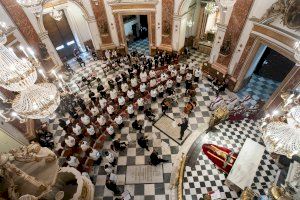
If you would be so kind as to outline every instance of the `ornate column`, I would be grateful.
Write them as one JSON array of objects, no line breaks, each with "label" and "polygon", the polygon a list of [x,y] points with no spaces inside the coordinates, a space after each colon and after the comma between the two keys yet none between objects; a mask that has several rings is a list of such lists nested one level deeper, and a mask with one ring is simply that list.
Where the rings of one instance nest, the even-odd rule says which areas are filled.
[{"label": "ornate column", "polygon": [[105,0],[98,0],[97,3],[93,2],[93,0],[91,0],[91,3],[92,7],[98,27],[100,32],[100,36],[102,43],[101,49],[104,49],[113,46],[111,34],[106,11],[104,3]]},{"label": "ornate column", "polygon": [[196,44],[204,37],[205,31],[208,15],[208,14],[205,13],[205,9],[206,3],[200,3],[199,16],[198,24],[197,29],[196,35],[194,39],[194,46],[198,46]]},{"label": "ornate column", "polygon": [[100,50],[100,46],[101,42],[100,36],[97,24],[96,19],[95,17],[89,17],[87,20],[91,35],[92,39],[93,47],[94,45],[95,50]]},{"label": "ornate column", "polygon": [[234,6],[224,37],[223,48],[224,46],[227,50],[218,55],[217,63],[221,65],[224,69],[228,67],[230,61],[235,48],[237,47],[238,39],[240,36],[242,32],[245,23],[252,6],[253,0],[237,0]]},{"label": "ornate column", "polygon": [[[174,0],[163,0],[162,3],[162,37],[161,48],[171,51],[172,49],[172,37],[173,23],[174,23],[175,26],[175,18],[173,22],[173,20],[174,6]],[[175,28],[176,30],[176,27]]]},{"label": "ornate column", "polygon": [[44,60],[42,59],[43,55],[42,55],[40,47],[41,43],[42,42],[33,26],[27,16],[22,7],[14,0],[0,0],[0,1],[16,25],[27,42],[34,50],[36,54],[36,55],[40,60],[42,65],[47,71],[51,70],[55,63],[51,60],[53,59]]}]

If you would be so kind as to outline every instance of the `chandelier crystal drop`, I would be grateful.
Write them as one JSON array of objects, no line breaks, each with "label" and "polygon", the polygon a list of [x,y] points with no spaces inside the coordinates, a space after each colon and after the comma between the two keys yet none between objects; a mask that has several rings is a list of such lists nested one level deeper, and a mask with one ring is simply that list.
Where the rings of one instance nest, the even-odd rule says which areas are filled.
[{"label": "chandelier crystal drop", "polygon": [[28,60],[26,59],[21,59],[17,57],[14,53],[4,46],[5,45],[0,44],[0,86],[1,86],[11,91],[21,91],[25,90],[33,85],[37,79],[37,74],[35,66]]},{"label": "chandelier crystal drop", "polygon": [[53,114],[59,105],[60,103],[60,96],[59,92],[54,84],[48,83],[39,83],[41,84],[36,84],[24,91],[23,91],[13,100],[12,107],[19,115],[27,118],[36,119],[46,118],[48,116]]},{"label": "chandelier crystal drop", "polygon": [[54,20],[59,21],[62,19],[63,15],[63,11],[61,10],[53,9],[53,10],[50,14],[50,15]]}]

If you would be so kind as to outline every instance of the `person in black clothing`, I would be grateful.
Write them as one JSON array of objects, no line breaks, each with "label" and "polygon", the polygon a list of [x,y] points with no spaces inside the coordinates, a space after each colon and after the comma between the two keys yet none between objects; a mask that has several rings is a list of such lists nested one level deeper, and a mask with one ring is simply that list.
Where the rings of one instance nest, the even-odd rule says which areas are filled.
[{"label": "person in black clothing", "polygon": [[78,56],[76,59],[76,60],[80,65],[81,67],[85,67],[85,63],[82,59],[82,58]]},{"label": "person in black clothing", "polygon": [[110,90],[114,89],[115,85],[114,86],[114,81],[110,79],[108,80],[108,84],[110,88]]},{"label": "person in black clothing", "polygon": [[138,130],[141,134],[142,128],[142,124],[141,126],[138,120],[136,120],[132,123],[132,127],[136,130]]},{"label": "person in black clothing", "polygon": [[89,91],[89,98],[91,98],[95,96],[95,93],[91,91]]},{"label": "person in black clothing", "polygon": [[98,58],[97,54],[93,49],[92,53],[91,53],[94,60],[94,61],[98,60]]},{"label": "person in black clothing", "polygon": [[149,108],[144,111],[144,112],[146,116],[147,117],[151,120],[149,121],[154,121],[155,117],[156,117],[153,113],[151,109],[152,108]]},{"label": "person in black clothing", "polygon": [[148,146],[149,139],[148,141],[147,137],[142,136],[140,137],[139,137],[137,141],[140,147],[146,149],[148,152],[149,150],[149,144]]},{"label": "person in black clothing", "polygon": [[113,192],[115,196],[116,195],[120,195],[121,193],[120,189],[118,187],[115,182],[112,181],[108,179],[107,181],[106,179],[106,184],[105,184],[107,188]]},{"label": "person in black clothing", "polygon": [[121,142],[120,139],[117,139],[113,141],[111,146],[112,150],[117,151],[122,151],[126,149],[127,145],[125,142]]},{"label": "person in black clothing", "polygon": [[106,93],[104,88],[102,84],[100,82],[97,87],[97,91],[100,93],[101,97],[106,97]]},{"label": "person in black clothing", "polygon": [[185,81],[186,87],[185,95],[186,93],[187,95],[188,90],[190,90],[192,86],[192,81],[191,80],[187,80]]},{"label": "person in black clothing", "polygon": [[168,109],[169,108],[167,104],[167,99],[164,99],[161,104],[163,114],[165,114],[165,113]]},{"label": "person in black clothing", "polygon": [[161,163],[164,162],[168,162],[168,160],[163,159],[158,157],[158,156],[157,152],[153,150],[153,151],[150,156],[150,163],[155,166],[156,166]]},{"label": "person in black clothing", "polygon": [[180,138],[177,139],[181,140],[182,140],[182,139],[184,135],[185,130],[188,128],[188,119],[187,118],[183,118],[182,123],[177,125],[180,126]]},{"label": "person in black clothing", "polygon": [[62,119],[59,119],[59,125],[62,129],[63,127],[63,130],[67,131],[67,126],[66,122]]},{"label": "person in black clothing", "polygon": [[68,110],[70,111],[68,112],[72,118],[75,118],[73,119],[77,120],[79,116],[78,116],[77,112],[73,109],[70,109],[72,110]]}]

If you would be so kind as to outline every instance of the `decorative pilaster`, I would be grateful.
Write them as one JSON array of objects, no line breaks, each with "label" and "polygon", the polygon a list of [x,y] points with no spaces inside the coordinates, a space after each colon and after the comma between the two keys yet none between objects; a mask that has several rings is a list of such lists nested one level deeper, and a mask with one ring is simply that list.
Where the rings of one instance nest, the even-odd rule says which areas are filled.
[{"label": "decorative pilaster", "polygon": [[91,3],[92,7],[95,17],[100,33],[101,40],[103,45],[107,45],[112,44],[112,40],[109,28],[109,24],[108,21],[105,7],[104,2],[104,0],[98,0],[97,4],[94,3],[93,0],[91,0]]},{"label": "decorative pilaster", "polygon": [[253,0],[237,0],[233,8],[233,9],[227,28],[224,38],[223,46],[225,46],[228,50],[225,55],[219,55],[218,60],[217,58],[217,63],[226,67],[227,68],[230,61],[235,48],[237,47],[238,39],[240,36],[242,32],[245,23],[252,6]]},{"label": "decorative pilaster", "polygon": [[199,18],[197,28],[196,37],[194,39],[194,46],[196,46],[196,45],[201,39],[202,38],[204,37],[205,33],[206,24],[208,16],[208,15],[209,14],[205,13],[205,9],[206,3],[200,3],[199,16]]},{"label": "decorative pilaster", "polygon": [[95,50],[100,50],[100,47],[101,41],[99,32],[96,19],[95,17],[89,17],[87,20],[91,35],[92,39],[93,47],[94,45]]},{"label": "decorative pilaster", "polygon": [[171,46],[172,42],[173,19],[174,7],[174,0],[163,0],[162,3],[162,45]]}]

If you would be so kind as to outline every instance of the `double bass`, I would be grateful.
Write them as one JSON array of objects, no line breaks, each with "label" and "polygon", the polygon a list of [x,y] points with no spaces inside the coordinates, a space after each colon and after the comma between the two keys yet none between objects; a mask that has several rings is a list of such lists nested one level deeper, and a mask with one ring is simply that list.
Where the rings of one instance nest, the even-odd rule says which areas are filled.
[{"label": "double bass", "polygon": [[193,109],[195,108],[196,104],[196,102],[194,101],[188,101],[190,102],[186,103],[184,110],[185,115],[186,114],[190,114]]}]

